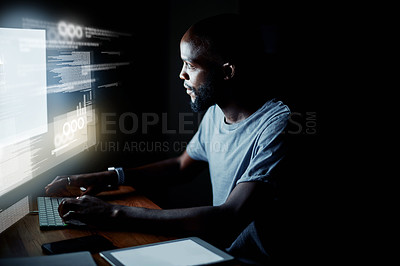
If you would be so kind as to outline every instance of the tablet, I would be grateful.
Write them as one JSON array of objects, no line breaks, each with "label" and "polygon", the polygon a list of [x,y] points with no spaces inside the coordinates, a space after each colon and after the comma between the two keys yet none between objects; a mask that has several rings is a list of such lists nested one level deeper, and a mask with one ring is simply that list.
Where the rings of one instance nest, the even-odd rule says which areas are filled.
[{"label": "tablet", "polygon": [[127,248],[101,252],[100,255],[111,264],[116,266],[127,265],[139,265],[143,266],[150,265],[203,265],[221,263],[235,259],[232,256],[204,241],[196,237],[190,237],[170,241],[160,242],[152,244],[138,246]]}]

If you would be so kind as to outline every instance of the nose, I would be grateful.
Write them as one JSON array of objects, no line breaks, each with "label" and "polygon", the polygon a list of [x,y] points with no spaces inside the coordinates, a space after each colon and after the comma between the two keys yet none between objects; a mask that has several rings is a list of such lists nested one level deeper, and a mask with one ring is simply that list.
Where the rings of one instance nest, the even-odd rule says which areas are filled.
[{"label": "nose", "polygon": [[189,77],[185,70],[185,66],[183,65],[182,69],[179,75],[179,78],[183,80],[189,80]]}]

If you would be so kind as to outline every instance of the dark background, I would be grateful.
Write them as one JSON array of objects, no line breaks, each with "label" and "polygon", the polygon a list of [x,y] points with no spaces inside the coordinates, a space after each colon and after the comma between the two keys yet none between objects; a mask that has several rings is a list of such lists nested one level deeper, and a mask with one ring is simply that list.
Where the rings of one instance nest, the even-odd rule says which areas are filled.
[{"label": "dark background", "polygon": [[[315,167],[313,145],[322,135],[323,112],[321,107],[326,104],[333,93],[330,88],[335,83],[328,76],[334,67],[328,63],[335,51],[331,49],[333,40],[331,23],[329,19],[333,9],[327,6],[320,6],[300,4],[281,4],[277,1],[221,0],[217,1],[207,0],[134,1],[130,2],[117,0],[112,2],[90,1],[23,1],[1,2],[0,22],[6,14],[10,18],[17,9],[27,16],[50,21],[57,21],[62,19],[98,28],[133,34],[130,40],[118,42],[124,55],[131,63],[129,67],[120,68],[114,73],[120,82],[119,86],[111,89],[96,89],[96,107],[98,120],[98,146],[83,156],[91,159],[71,171],[88,170],[103,170],[107,165],[134,166],[180,154],[196,130],[201,118],[201,114],[195,114],[190,110],[189,99],[178,76],[182,66],[179,51],[179,43],[182,36],[191,25],[200,19],[223,13],[238,13],[251,19],[259,25],[265,42],[265,52],[277,56],[275,83],[276,87],[276,96],[289,106],[294,115],[293,120],[297,137],[309,143],[306,163]],[[135,113],[138,117],[138,129],[132,134],[123,133],[120,123],[121,116],[129,112]],[[159,121],[153,125],[148,125],[145,133],[142,125],[143,115],[158,116]],[[255,80],[268,92],[268,73],[263,77],[254,76]],[[149,144],[140,146],[140,151],[133,149],[124,149],[124,143],[145,142]],[[128,117],[123,122],[123,127],[127,129],[132,128],[132,120]],[[179,123],[179,114],[184,114],[187,124]],[[116,133],[106,133],[99,129],[104,126]],[[161,150],[154,147],[155,142],[163,144]],[[119,150],[108,144],[118,142]],[[174,204],[192,204],[185,200]],[[104,120],[101,115],[112,113]],[[184,128],[185,132],[179,132],[180,126]],[[208,186],[201,181],[198,185]],[[313,129],[310,135],[306,129]],[[196,204],[204,203],[201,199]],[[106,125],[101,123],[116,123]]]},{"label": "dark background", "polygon": [[[294,156],[288,168],[288,193],[296,201],[294,219],[299,219],[298,229],[313,232],[322,230],[327,209],[320,204],[327,189],[324,173],[325,158],[320,153],[325,147],[321,140],[326,132],[326,107],[335,93],[335,80],[331,75],[337,68],[329,62],[335,55],[334,43],[335,29],[330,18],[334,9],[328,6],[309,5],[296,3],[282,3],[278,1],[216,0],[116,1],[46,1],[1,3],[0,7],[3,15],[9,8],[29,6],[32,13],[36,11],[46,14],[50,20],[63,18],[99,28],[131,33],[133,40],[121,45],[133,64],[118,71],[121,86],[110,89],[96,89],[96,109],[98,118],[105,113],[116,113],[108,119],[118,125],[118,120],[124,113],[132,112],[138,115],[140,123],[143,113],[157,114],[160,121],[149,128],[145,134],[140,124],[135,134],[125,134],[116,126],[110,126],[117,131],[112,134],[98,133],[98,146],[59,167],[37,181],[38,188],[50,181],[56,175],[105,170],[109,166],[131,167],[179,155],[183,150],[183,145],[179,150],[174,149],[174,143],[184,144],[188,142],[194,133],[202,115],[192,114],[189,104],[190,100],[183,87],[183,82],[178,77],[182,64],[179,54],[179,42],[185,31],[198,20],[221,13],[238,13],[249,17],[259,23],[263,31],[266,52],[277,54],[277,59],[279,98],[285,102],[296,115],[293,123],[297,130],[292,136]],[[163,208],[171,208],[197,206],[211,203],[211,189],[207,171],[194,178],[193,183],[167,188],[162,188],[149,192],[149,196]],[[161,121],[164,112],[167,116],[167,129],[179,130],[179,113],[187,114],[186,120],[192,122],[185,127],[190,133],[164,134]],[[131,142],[140,142],[147,143],[146,149],[140,151],[113,149],[106,145],[117,142],[121,145]],[[154,150],[154,143],[164,143],[168,149]],[[264,77],[253,77],[260,82],[260,86],[266,86]],[[131,126],[129,118],[125,125],[127,129]],[[99,119],[99,129],[104,121]],[[307,129],[313,129],[311,134]]]}]

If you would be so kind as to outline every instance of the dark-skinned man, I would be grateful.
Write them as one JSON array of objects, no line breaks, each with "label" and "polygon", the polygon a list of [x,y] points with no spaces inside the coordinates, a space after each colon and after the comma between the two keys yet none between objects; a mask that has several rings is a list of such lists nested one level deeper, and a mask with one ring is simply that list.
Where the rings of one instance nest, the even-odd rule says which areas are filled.
[{"label": "dark-skinned man", "polygon": [[[206,111],[199,129],[190,142],[186,150],[178,157],[135,168],[118,168],[103,172],[78,175],[60,176],[47,186],[46,190],[49,195],[62,194],[67,186],[83,187],[87,189],[83,196],[75,199],[65,199],[59,207],[60,214],[65,221],[76,219],[88,224],[122,228],[132,230],[201,237],[222,248],[244,261],[264,264],[273,254],[274,247],[273,226],[276,193],[277,175],[273,170],[283,158],[285,151],[282,138],[290,113],[289,108],[281,102],[274,99],[265,100],[261,97],[263,90],[268,90],[269,73],[262,73],[259,68],[263,65],[262,46],[251,30],[238,15],[229,14],[212,17],[201,21],[191,26],[181,39],[180,50],[183,66],[179,75],[190,98],[192,110],[196,112]],[[168,184],[192,175],[209,166],[213,195],[213,205],[180,209],[155,210],[136,207],[112,205],[92,196],[104,190],[109,186],[128,185],[151,188],[155,184]]]}]

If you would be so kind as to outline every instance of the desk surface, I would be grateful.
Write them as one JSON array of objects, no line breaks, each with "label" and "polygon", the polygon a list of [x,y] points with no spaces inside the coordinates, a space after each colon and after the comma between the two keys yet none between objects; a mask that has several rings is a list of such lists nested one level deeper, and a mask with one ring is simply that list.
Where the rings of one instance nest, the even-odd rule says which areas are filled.
[{"label": "desk surface", "polygon": [[[133,232],[119,231],[92,230],[76,229],[64,229],[41,231],[39,227],[38,215],[28,214],[23,218],[6,230],[0,234],[0,257],[18,257],[39,256],[44,255],[41,248],[41,244],[57,241],[85,236],[95,234],[99,234],[110,240],[116,247],[121,248],[164,241],[172,239],[168,237],[156,235]],[[155,209],[160,209],[156,204],[144,196],[126,187],[122,187],[118,193],[112,193],[103,195],[103,199],[110,203],[130,206],[143,207]],[[94,259],[98,265],[110,265],[105,261],[98,254],[93,254]]]}]

